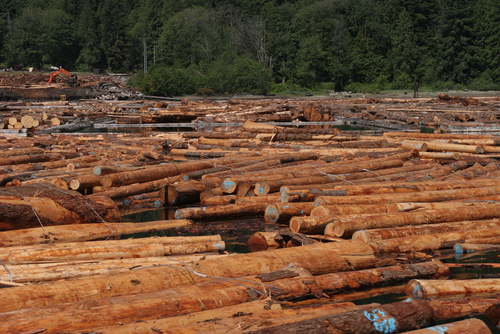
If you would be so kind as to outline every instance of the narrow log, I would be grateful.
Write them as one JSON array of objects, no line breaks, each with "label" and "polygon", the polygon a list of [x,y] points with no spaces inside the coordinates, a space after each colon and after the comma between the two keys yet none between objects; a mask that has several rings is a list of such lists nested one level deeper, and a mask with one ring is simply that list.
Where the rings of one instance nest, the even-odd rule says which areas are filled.
[{"label": "narrow log", "polygon": [[343,206],[331,205],[322,205],[316,206],[312,209],[310,213],[311,217],[324,216],[329,216],[333,218],[337,216],[356,214],[365,214],[388,213],[392,213],[402,211],[399,206],[395,203],[391,204],[387,204],[359,205],[347,205]]},{"label": "narrow log", "polygon": [[485,313],[490,306],[500,303],[500,298],[479,298],[475,297],[473,298],[467,298],[433,299],[429,302],[434,311],[435,316],[437,321],[476,315]]},{"label": "narrow log", "polygon": [[405,288],[406,295],[412,298],[434,298],[440,296],[448,296],[450,295],[467,297],[473,294],[476,295],[480,294],[485,295],[496,295],[500,290],[500,279],[489,279],[453,280],[434,280],[414,279],[409,282]]},{"label": "narrow log", "polygon": [[500,227],[500,220],[496,219],[490,220],[483,220],[433,224],[413,226],[408,226],[379,229],[373,229],[353,232],[352,239],[359,239],[367,242],[371,242],[375,240],[380,240],[406,237],[432,234],[458,231],[462,230],[481,229],[489,228],[491,227],[496,228]]},{"label": "narrow log", "polygon": [[275,232],[257,232],[251,235],[247,243],[250,248],[251,248],[252,252],[261,251],[269,249],[275,249],[283,245],[277,241],[275,237],[279,234],[276,230]]},{"label": "narrow log", "polygon": [[475,145],[468,145],[456,144],[437,142],[430,141],[422,142],[413,142],[404,140],[402,143],[402,146],[405,147],[405,145],[417,146],[420,145],[425,145],[429,151],[448,151],[455,152],[474,153],[478,154],[479,153],[484,153],[484,147]]},{"label": "narrow log", "polygon": [[192,223],[190,220],[158,220],[160,221],[136,223],[98,223],[70,225],[49,226],[42,228],[21,229],[10,231],[4,231],[0,232],[0,246],[4,247],[50,243],[55,243],[92,240],[114,236],[143,232],[163,230],[178,227],[186,226]]},{"label": "narrow log", "polygon": [[231,217],[256,216],[264,214],[267,204],[268,203],[262,203],[258,204],[252,204],[248,205],[238,204],[231,204],[206,207],[198,207],[179,209],[175,211],[175,215],[176,219],[185,219],[198,220]]},{"label": "narrow log", "polygon": [[98,223],[103,222],[116,222],[120,221],[120,213],[115,203],[111,200],[105,197],[95,197],[87,199],[77,196],[41,197],[25,197],[21,199],[13,196],[0,196],[0,215],[2,218],[0,221],[0,230],[18,229],[45,226],[71,224]]},{"label": "narrow log", "polygon": [[455,334],[490,334],[492,333],[487,324],[481,320],[474,318],[458,321],[442,324],[435,326],[417,330],[406,332],[404,333],[411,334],[434,334],[438,333]]},{"label": "narrow log", "polygon": [[491,187],[487,187],[459,189],[453,190],[431,191],[412,193],[391,194],[371,195],[347,196],[320,196],[315,201],[317,205],[322,205],[367,204],[376,204],[410,202],[437,202],[464,199],[472,199],[472,198],[492,195],[496,195],[500,190],[500,186],[495,186]]},{"label": "narrow log", "polygon": [[[0,306],[0,313],[25,308],[34,308],[46,305],[114,296],[159,290],[206,281],[208,277],[195,275],[179,266],[178,268],[166,267],[158,267],[125,273],[110,275],[101,275],[89,278],[79,278],[71,281],[47,283],[42,286],[36,285],[4,289],[0,289],[0,299],[4,301]],[[371,249],[367,244],[360,241],[349,240],[344,242],[334,243],[319,243],[311,245],[273,250],[248,254],[243,254],[200,261],[193,269],[204,275],[228,277],[241,277],[280,269],[292,262],[297,263],[312,274],[317,275],[334,272],[356,270],[374,267],[376,262],[375,258]],[[170,277],[166,281],[163,277]]]},{"label": "narrow log", "polygon": [[[109,189],[105,188],[101,191],[97,192],[95,186],[93,189],[93,194],[89,195],[89,197],[98,196],[103,196],[111,198],[118,198],[123,197],[160,190],[165,187],[180,180],[180,175],[177,175],[163,179],[124,186]],[[161,200],[165,203],[163,199]]]}]

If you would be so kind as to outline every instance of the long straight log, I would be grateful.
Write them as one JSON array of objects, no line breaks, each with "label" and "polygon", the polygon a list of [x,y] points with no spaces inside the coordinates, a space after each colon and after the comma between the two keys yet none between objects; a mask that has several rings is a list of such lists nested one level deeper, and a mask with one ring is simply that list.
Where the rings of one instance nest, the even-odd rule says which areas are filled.
[{"label": "long straight log", "polygon": [[298,264],[315,276],[333,272],[357,270],[374,267],[376,262],[373,252],[365,242],[353,240],[343,242],[335,243],[319,243],[305,246],[280,249],[248,254],[243,254],[200,261],[193,269],[204,276],[197,275],[185,270],[181,265],[177,268],[167,267],[159,267],[111,275],[101,275],[90,278],[80,278],[70,281],[47,283],[42,286],[36,285],[4,289],[0,289],[0,300],[4,300],[0,307],[0,312],[37,307],[62,303],[159,290],[206,281],[206,275],[224,277],[240,277],[278,270],[293,262]]},{"label": "long straight log", "polygon": [[[128,309],[135,309],[137,313],[142,314],[153,306],[162,294],[165,299],[175,299],[177,307],[171,310],[159,310],[148,314],[144,319],[151,319],[161,311],[163,316],[174,315],[183,309],[213,309],[217,304],[228,305],[255,300],[256,296],[249,293],[250,288],[233,283],[204,283],[194,287],[160,291],[141,295],[117,297],[94,301],[91,308],[85,307],[85,302],[67,304],[63,313],[58,306],[23,311],[0,314],[0,319],[4,327],[10,325],[11,330],[23,322],[42,324],[51,318],[62,319],[88,318],[84,315],[93,312],[97,304],[101,305],[100,312],[107,316],[107,320],[102,318],[88,321],[87,327],[92,323],[109,324],[109,322],[138,320],[133,312],[123,312]],[[260,280],[248,279],[245,286],[254,281],[261,285],[264,284],[269,285],[270,293],[280,293],[279,298],[289,298],[294,295],[301,299],[305,294],[314,293],[311,289],[311,284],[325,294],[335,294],[346,289],[358,289],[375,285],[405,281],[415,277],[439,277],[448,273],[448,268],[438,261],[420,264],[398,266],[345,273],[322,275],[314,277],[297,277],[271,281],[263,277],[273,277],[269,274],[259,275]],[[198,294],[199,301],[205,305],[191,305],[193,292]],[[65,325],[67,330],[72,328],[72,324],[59,320],[58,329]],[[209,302],[206,297],[217,298],[218,302]],[[146,305],[147,309],[138,308],[139,302]],[[220,287],[217,292],[212,291],[214,284]],[[55,324],[51,323],[44,326],[50,327],[53,332]],[[219,299],[222,294],[227,295],[223,301]],[[287,271],[281,270],[276,273]]]},{"label": "long straight log", "polygon": [[83,260],[79,261],[17,264],[8,263],[7,270],[0,266],[0,281],[7,282],[26,283],[56,281],[62,279],[105,274],[124,272],[143,268],[166,265],[177,265],[181,261],[190,265],[207,258],[221,255],[194,254],[190,255],[168,256],[116,259],[100,260]]},{"label": "long straight log", "polygon": [[470,199],[477,197],[495,195],[500,192],[500,186],[494,186],[492,187],[487,187],[459,189],[453,190],[431,191],[412,193],[392,194],[370,195],[348,196],[320,196],[315,201],[317,205],[337,205],[354,204],[358,205],[363,204],[376,204],[410,202],[437,202],[464,199]]},{"label": "long straight log", "polygon": [[133,223],[98,223],[69,225],[49,226],[42,228],[21,229],[10,231],[4,231],[0,232],[0,246],[5,247],[37,244],[70,242],[75,241],[84,241],[136,233],[143,232],[162,230],[185,226],[192,224],[190,220],[160,220],[160,221]]},{"label": "long straight log", "polygon": [[198,207],[179,209],[175,211],[175,215],[176,219],[185,219],[198,220],[230,217],[253,216],[263,215],[268,205],[268,202],[265,203],[244,205],[245,204],[231,204],[206,207]]},{"label": "long straight log", "polygon": [[405,288],[405,293],[412,298],[435,298],[439,296],[447,296],[452,295],[466,297],[472,295],[496,295],[500,290],[500,279],[482,279],[460,280],[445,280],[423,279],[416,279],[409,281]]},{"label": "long straight log", "polygon": [[415,236],[464,230],[492,228],[496,228],[500,227],[500,219],[493,219],[489,220],[484,220],[468,221],[425,225],[384,228],[382,229],[372,229],[353,232],[352,239],[358,239],[367,242],[371,242],[376,240],[380,240]]},{"label": "long straight log", "polygon": [[485,313],[489,307],[500,302],[500,298],[480,298],[475,297],[469,298],[431,299],[429,303],[432,308],[433,308],[436,320],[438,321],[475,315]]},{"label": "long straight log", "polygon": [[212,167],[212,164],[204,162],[183,162],[181,163],[172,163],[159,166],[151,167],[139,170],[123,172],[105,175],[101,177],[101,185],[105,187],[120,186],[157,180],[183,174],[188,172]]},{"label": "long straight log", "polygon": [[171,255],[188,254],[224,250],[226,244],[222,241],[193,243],[189,243],[180,245],[170,245],[159,242],[155,242],[155,238],[151,238],[152,240],[147,243],[137,243],[127,240],[120,240],[121,243],[117,243],[109,245],[97,242],[86,242],[76,247],[68,247],[64,244],[50,245],[43,248],[33,248],[25,250],[20,250],[15,247],[6,248],[5,251],[0,251],[0,258],[4,263],[30,261],[59,261],[82,260],[109,259],[147,257]]},{"label": "long straight log", "polygon": [[[94,194],[88,196],[103,196],[111,198],[117,198],[155,191],[159,190],[172,183],[180,181],[180,175],[173,176],[163,179],[140,183],[117,187]],[[95,188],[93,191],[95,192]]]},{"label": "long straight log", "polygon": [[469,243],[469,239],[496,237],[500,236],[500,228],[484,228],[486,229],[474,230],[465,230],[453,232],[436,233],[429,235],[414,236],[382,240],[375,240],[369,243],[375,252],[381,253],[394,252],[418,251],[445,248],[452,248],[457,243],[462,242]]},{"label": "long straight log", "polygon": [[384,215],[376,215],[361,217],[354,219],[339,219],[332,223],[331,228],[328,228],[328,235],[332,235],[338,237],[351,237],[354,232],[362,230],[380,228],[385,228],[408,225],[418,225],[461,221],[500,218],[500,205],[478,205],[476,206],[469,206],[440,209],[429,211],[391,213]]},{"label": "long straight log", "polygon": [[412,331],[406,332],[404,333],[411,334],[430,334],[443,333],[443,331],[447,334],[490,334],[492,333],[487,324],[481,320],[474,318],[465,320],[457,321],[449,323],[441,324],[440,325]]},{"label": "long straight log", "polygon": [[19,198],[12,196],[0,196],[0,230],[18,229],[45,226],[71,224],[75,224],[109,222],[116,222],[120,221],[120,213],[115,203],[111,200],[105,197],[97,196],[90,199],[78,196],[40,197],[29,197]]},{"label": "long straight log", "polygon": [[355,334],[366,334],[395,333],[404,332],[424,327],[429,327],[434,324],[433,310],[429,305],[427,301],[416,301],[412,300],[407,302],[397,302],[374,307],[372,306],[359,310],[305,320],[287,324],[269,327],[262,329],[247,331],[248,334],[287,333],[293,334],[297,333],[327,333],[340,334],[344,333]]},{"label": "long straight log", "polygon": [[455,152],[474,153],[478,154],[480,153],[484,153],[484,147],[475,145],[470,145],[454,144],[430,141],[420,142],[404,141],[402,142],[402,146],[405,147],[405,145],[411,145],[412,148],[416,149],[415,147],[420,145],[421,146],[425,144],[427,150],[432,151],[448,151]]}]

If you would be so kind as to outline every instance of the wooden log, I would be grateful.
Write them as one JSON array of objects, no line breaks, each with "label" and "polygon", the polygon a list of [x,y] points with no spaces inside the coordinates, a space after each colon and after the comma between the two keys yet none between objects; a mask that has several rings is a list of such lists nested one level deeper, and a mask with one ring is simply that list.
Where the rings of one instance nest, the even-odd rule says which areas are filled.
[{"label": "wooden log", "polygon": [[448,296],[453,295],[457,297],[460,296],[463,298],[473,295],[483,295],[483,297],[492,296],[498,294],[500,287],[500,279],[488,279],[454,280],[414,279],[407,283],[405,290],[406,295],[412,298],[435,298],[439,296]]},{"label": "wooden log", "polygon": [[271,223],[275,223],[288,222],[292,217],[306,215],[310,214],[314,207],[314,202],[303,202],[301,203],[277,203],[268,205],[265,210],[264,214],[264,218],[266,222]]},{"label": "wooden log", "polygon": [[261,251],[269,249],[275,249],[281,247],[283,243],[281,243],[276,240],[276,236],[279,235],[277,231],[273,232],[257,232],[251,235],[248,241],[247,240],[247,245],[251,248],[252,252]]},{"label": "wooden log", "polygon": [[380,240],[375,240],[369,243],[375,252],[383,253],[390,252],[396,252],[417,251],[446,248],[452,248],[457,243],[463,242],[468,243],[471,238],[479,238],[496,237],[500,236],[500,228],[485,228],[487,229],[473,230],[467,230],[451,232],[437,233],[429,235],[413,236],[409,237]]},{"label": "wooden log", "polygon": [[484,314],[489,321],[495,326],[498,328],[498,327],[500,324],[500,304],[496,303],[498,304],[491,305],[484,313]]},{"label": "wooden log", "polygon": [[337,216],[357,214],[365,214],[388,213],[392,213],[407,210],[401,210],[397,203],[390,204],[383,204],[361,205],[344,205],[340,206],[334,205],[322,205],[316,206],[311,210],[310,215],[311,217],[324,216],[329,216],[333,218]]},{"label": "wooden log", "polygon": [[405,333],[410,334],[434,334],[438,333],[455,334],[490,334],[492,333],[486,323],[479,319],[473,318],[469,319],[442,324],[435,326],[422,329],[413,330]]},{"label": "wooden log", "polygon": [[358,205],[363,204],[374,204],[412,202],[437,202],[471,198],[494,195],[500,191],[500,187],[496,186],[491,187],[487,187],[459,189],[454,190],[432,191],[413,193],[390,194],[372,195],[346,196],[320,196],[315,201],[317,205],[334,205],[354,204]]},{"label": "wooden log", "polygon": [[456,144],[437,142],[432,141],[420,142],[411,142],[406,140],[402,142],[402,146],[405,147],[405,145],[413,144],[412,146],[424,145],[425,143],[427,150],[432,151],[449,151],[453,152],[474,153],[478,154],[480,153],[484,153],[484,147],[475,145],[468,145]]},{"label": "wooden log", "polygon": [[171,255],[188,254],[224,250],[225,246],[224,242],[220,240],[216,241],[179,244],[165,244],[156,238],[142,239],[148,243],[125,240],[118,240],[113,243],[109,241],[103,242],[96,241],[92,242],[60,244],[37,246],[38,247],[23,246],[7,248],[0,250],[0,257],[4,263],[30,261],[58,261],[110,259],[148,257]]},{"label": "wooden log", "polygon": [[426,301],[411,301],[407,302],[397,302],[374,307],[372,306],[359,310],[341,313],[336,315],[325,316],[297,322],[249,331],[247,333],[257,334],[264,333],[332,333],[336,334],[345,333],[360,334],[379,333],[383,332],[392,333],[403,332],[424,327],[429,327],[434,324],[433,311]]},{"label": "wooden log", "polygon": [[353,232],[352,239],[358,239],[367,242],[371,242],[375,240],[380,240],[398,238],[431,234],[438,233],[451,232],[463,230],[482,229],[493,227],[494,228],[500,227],[500,220],[496,219],[489,220],[468,221],[425,225],[411,226],[395,227],[379,229],[372,229]]},{"label": "wooden log", "polygon": [[140,170],[130,171],[123,172],[105,175],[101,177],[101,185],[105,187],[119,186],[151,181],[162,179],[183,174],[188,172],[207,168],[211,167],[211,164],[204,162],[185,162],[181,163],[173,163],[155,167],[151,167]]},{"label": "wooden log", "polygon": [[160,221],[136,223],[101,223],[50,226],[26,229],[21,229],[10,231],[4,231],[0,232],[0,246],[5,247],[36,244],[53,243],[93,240],[113,236],[118,236],[142,232],[155,231],[168,229],[190,225],[192,222],[188,220],[158,220]]},{"label": "wooden log", "polygon": [[431,211],[407,212],[389,213],[385,215],[375,215],[356,218],[356,220],[350,219],[337,219],[328,229],[328,235],[339,237],[351,237],[354,232],[361,230],[392,227],[408,225],[418,225],[438,223],[485,219],[500,218],[500,205],[478,205],[476,206],[471,206],[451,208],[438,209]]},{"label": "wooden log", "polygon": [[500,245],[490,244],[482,244],[462,243],[458,243],[453,246],[453,248],[456,254],[464,254],[469,253],[480,252],[496,250],[500,249]]},{"label": "wooden log", "polygon": [[[86,299],[92,299],[159,290],[206,281],[206,275],[228,277],[241,277],[280,269],[293,262],[298,264],[313,275],[319,275],[332,272],[357,270],[374,267],[376,262],[371,249],[366,243],[350,240],[339,243],[319,243],[311,245],[273,250],[248,254],[241,254],[219,258],[215,260],[209,259],[201,261],[193,269],[205,276],[195,275],[179,267],[158,267],[125,273],[120,273],[112,275],[101,275],[89,278],[79,278],[71,281],[47,283],[42,286],[38,285],[27,286],[5,289],[0,289],[0,299],[4,301],[0,306],[0,313],[25,308],[31,308]],[[163,277],[170,277],[166,281]],[[110,284],[113,288],[109,290]]]},{"label": "wooden log", "polygon": [[0,222],[0,230],[18,229],[45,226],[71,224],[114,222],[120,221],[120,213],[115,203],[111,200],[105,197],[96,197],[87,199],[77,196],[41,197],[25,197],[21,199],[13,196],[0,196],[0,215],[2,218]]},{"label": "wooden log", "polygon": [[[314,234],[321,234],[325,231],[325,227],[335,219],[331,216],[313,216],[307,217],[295,216],[290,219],[290,230],[295,233]],[[330,233],[329,236],[333,236]]]},{"label": "wooden log", "polygon": [[175,211],[175,215],[176,219],[185,219],[198,220],[231,217],[256,216],[264,214],[267,204],[268,203],[262,203],[258,204],[252,204],[248,205],[240,204],[231,204],[207,207],[198,207],[179,209]]},{"label": "wooden log", "polygon": [[[109,188],[104,188],[97,193],[95,186],[92,191],[98,196],[103,196],[111,198],[117,198],[129,196],[159,190],[172,183],[178,182],[180,179],[180,175],[176,175],[168,178],[135,184],[108,189]],[[89,197],[94,195],[92,193]],[[162,199],[163,203],[165,201]]]},{"label": "wooden log", "polygon": [[[120,325],[114,325],[86,330],[88,332],[98,332],[104,334],[127,334],[135,332],[138,333],[146,333],[152,330],[162,331],[175,329],[181,331],[185,330],[189,326],[195,326],[199,324],[206,324],[220,321],[224,319],[233,320],[241,320],[241,317],[248,316],[267,316],[276,312],[281,309],[281,305],[268,300],[260,300],[256,301],[218,308],[213,310],[207,310],[199,312],[194,312],[190,314],[152,320],[141,320],[140,322],[128,323],[123,323]],[[354,303],[339,303],[338,308],[354,306]],[[329,309],[335,309],[333,306]]]}]

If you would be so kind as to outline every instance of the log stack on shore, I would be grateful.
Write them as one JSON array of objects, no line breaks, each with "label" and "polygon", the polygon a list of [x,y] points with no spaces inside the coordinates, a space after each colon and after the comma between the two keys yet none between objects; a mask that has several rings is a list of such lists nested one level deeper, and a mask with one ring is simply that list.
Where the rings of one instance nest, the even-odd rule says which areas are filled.
[{"label": "log stack on shore", "polygon": [[[194,126],[192,131],[169,133],[153,131],[154,126],[140,133],[63,133],[32,129],[29,137],[0,135],[0,333],[100,333],[104,334],[155,333],[495,333],[500,317],[499,280],[494,259],[469,263],[449,263],[476,253],[500,250],[500,138],[492,134],[456,134],[444,132],[454,122],[492,124],[500,99],[463,99],[444,96],[426,100],[342,100],[172,101],[160,103],[152,101],[81,101],[71,105],[74,119],[83,115],[94,122],[109,121],[126,126],[196,121],[210,126]],[[6,116],[24,109],[36,118],[37,108],[49,114],[54,111],[36,104],[28,106],[3,106]],[[130,220],[129,212],[161,212],[161,218],[145,222]],[[490,270],[489,276],[466,277],[460,272],[468,265]],[[251,252],[234,252],[230,245],[235,239],[244,240]],[[372,130],[338,130],[333,123],[369,126]],[[434,133],[420,133],[422,127],[434,128]],[[388,296],[374,304],[373,297]]]}]

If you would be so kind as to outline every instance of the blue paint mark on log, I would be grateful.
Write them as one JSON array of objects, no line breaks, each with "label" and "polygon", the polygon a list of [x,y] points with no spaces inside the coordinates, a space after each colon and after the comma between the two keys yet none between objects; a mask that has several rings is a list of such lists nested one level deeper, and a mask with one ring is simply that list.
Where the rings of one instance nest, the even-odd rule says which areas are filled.
[{"label": "blue paint mark on log", "polygon": [[396,321],[393,317],[387,316],[385,312],[376,309],[371,312],[365,311],[364,314],[367,319],[373,323],[375,330],[376,330],[385,334],[395,333],[397,329]]}]

